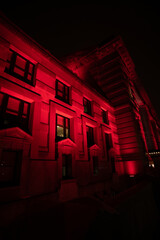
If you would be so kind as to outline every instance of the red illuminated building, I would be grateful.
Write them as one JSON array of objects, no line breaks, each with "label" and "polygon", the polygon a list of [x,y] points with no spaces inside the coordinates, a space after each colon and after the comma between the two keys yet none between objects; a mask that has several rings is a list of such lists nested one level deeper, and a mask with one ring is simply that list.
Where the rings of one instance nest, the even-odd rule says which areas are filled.
[{"label": "red illuminated building", "polygon": [[158,119],[151,103],[135,71],[134,64],[121,38],[117,37],[111,41],[90,51],[78,52],[60,61],[58,60],[5,17],[0,17],[0,24],[0,195],[1,201],[5,201],[30,197],[49,193],[54,195],[56,199],[62,201],[108,191],[113,181],[124,176],[134,177],[143,175],[148,167],[156,167],[160,146],[160,132]]}]

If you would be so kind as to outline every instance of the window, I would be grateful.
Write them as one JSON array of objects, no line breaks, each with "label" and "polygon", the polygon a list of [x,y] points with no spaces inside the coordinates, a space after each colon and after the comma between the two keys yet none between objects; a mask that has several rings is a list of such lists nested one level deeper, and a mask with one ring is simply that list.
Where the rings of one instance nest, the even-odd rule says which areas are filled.
[{"label": "window", "polygon": [[91,101],[87,100],[89,99],[83,98],[84,114],[85,113],[86,113],[90,115],[92,115],[91,106]]},{"label": "window", "polygon": [[64,84],[58,80],[56,80],[56,98],[57,98],[63,101],[64,102],[69,103],[69,87]]},{"label": "window", "polygon": [[98,175],[98,156],[93,156],[93,174],[94,176]]},{"label": "window", "polygon": [[5,70],[7,73],[21,80],[30,84],[30,85],[34,85],[34,73],[35,65],[31,62],[20,55],[14,51],[10,49],[10,50],[7,62],[7,66]]},{"label": "window", "polygon": [[70,154],[63,154],[62,157],[62,179],[71,179],[72,177],[72,155]]},{"label": "window", "polygon": [[4,150],[3,149],[2,154],[0,161],[0,187],[18,186],[20,183],[21,162],[22,152],[20,151],[14,151]]},{"label": "window", "polygon": [[103,123],[109,124],[108,113],[109,112],[102,109],[102,119]]},{"label": "window", "polygon": [[111,134],[105,133],[106,149],[107,151],[107,159],[109,162],[109,150],[113,147],[112,138]]},{"label": "window", "polygon": [[13,127],[19,127],[24,130],[24,131],[29,132],[28,125],[29,120],[30,104],[14,97],[8,95],[0,92],[0,129],[3,129]]},{"label": "window", "polygon": [[115,165],[115,161],[114,157],[111,157],[111,161],[112,171],[114,174],[116,172]]},{"label": "window", "polygon": [[70,119],[67,118],[57,114],[56,117],[56,140],[59,141],[63,139],[69,138],[70,136]]},{"label": "window", "polygon": [[94,139],[93,128],[88,126],[86,126],[87,138],[87,146],[90,147],[93,145],[94,145]]}]

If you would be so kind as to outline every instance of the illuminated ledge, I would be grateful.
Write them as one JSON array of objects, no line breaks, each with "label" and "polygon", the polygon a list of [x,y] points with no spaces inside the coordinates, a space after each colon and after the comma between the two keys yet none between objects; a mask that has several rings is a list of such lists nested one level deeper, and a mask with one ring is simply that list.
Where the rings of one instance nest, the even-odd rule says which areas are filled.
[{"label": "illuminated ledge", "polygon": [[89,148],[92,152],[93,149],[93,151],[96,150],[100,150],[100,147],[96,144],[95,144]]},{"label": "illuminated ledge", "polygon": [[11,128],[0,130],[0,138],[9,137],[22,139],[27,141],[30,142],[33,140],[33,137],[21,129],[17,127],[12,127],[14,128]]},{"label": "illuminated ledge", "polygon": [[58,142],[58,146],[68,146],[77,147],[77,146],[71,139],[67,138],[67,139],[62,140]]}]

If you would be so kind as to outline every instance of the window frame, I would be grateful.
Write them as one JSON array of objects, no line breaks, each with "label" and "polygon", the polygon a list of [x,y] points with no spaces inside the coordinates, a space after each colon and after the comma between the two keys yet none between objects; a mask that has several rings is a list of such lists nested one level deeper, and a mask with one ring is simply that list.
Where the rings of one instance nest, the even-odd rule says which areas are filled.
[{"label": "window frame", "polygon": [[[14,127],[18,127],[26,132],[30,134],[29,127],[30,110],[31,108],[30,103],[27,102],[23,100],[7,94],[2,92],[0,92],[0,94],[3,94],[2,102],[0,106],[0,111],[1,115],[0,122],[0,129],[5,129]],[[19,101],[19,107],[17,111],[13,110],[9,113],[7,113],[7,108],[9,100],[9,98],[11,98],[15,99]],[[16,116],[15,119],[15,123],[12,123],[5,127],[4,123],[2,122],[6,119],[8,114],[8,118],[11,114],[11,117]],[[24,115],[24,105],[26,102],[28,106],[27,111],[26,115],[25,113]],[[26,117],[26,125],[25,123],[23,127],[23,115],[27,116]],[[13,114],[12,113],[17,113],[17,115]]]},{"label": "window frame", "polygon": [[[5,72],[19,79],[24,82],[28,83],[30,85],[35,86],[35,67],[36,65],[26,58],[22,56],[22,55],[11,49],[8,50],[11,52],[12,52],[11,58],[9,61],[7,58],[7,62],[9,65],[10,66],[5,68]],[[20,66],[16,65],[16,61],[17,57],[19,57],[24,60],[25,60],[25,69],[21,68]],[[15,67],[24,72],[24,76],[22,76],[14,71],[14,69]],[[32,65],[32,71],[30,74],[29,69],[30,65]],[[31,75],[31,80],[27,79],[28,75]]]},{"label": "window frame", "polygon": [[[92,101],[91,101],[85,97],[83,97],[83,101],[84,113],[89,115],[92,116]],[[85,111],[85,107],[87,107],[87,111]],[[85,104],[85,100],[86,102],[88,104]]]},{"label": "window frame", "polygon": [[[57,78],[56,80],[56,96],[55,97],[60,100],[68,104],[70,104],[70,87],[65,84],[59,80]],[[58,89],[58,84],[61,84],[63,86],[63,90],[61,91]],[[62,96],[58,95],[58,92],[61,92],[62,93]],[[66,98],[67,95],[67,99]],[[66,93],[67,91],[67,94]]]},{"label": "window frame", "polygon": [[[56,139],[57,142],[67,138],[70,138],[70,118],[68,118],[64,116],[57,113],[56,116]],[[57,121],[58,117],[59,116],[63,118],[63,122],[64,126],[63,129],[63,133],[64,137],[57,136],[57,126],[58,126],[60,125],[57,125],[58,123],[58,119]],[[66,128],[67,130],[66,125],[66,118],[68,121],[68,137],[66,137]]]}]

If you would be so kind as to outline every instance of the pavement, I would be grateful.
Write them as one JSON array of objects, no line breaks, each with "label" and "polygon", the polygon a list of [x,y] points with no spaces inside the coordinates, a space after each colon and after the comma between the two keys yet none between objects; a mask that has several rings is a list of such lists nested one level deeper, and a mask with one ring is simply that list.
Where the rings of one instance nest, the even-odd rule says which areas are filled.
[{"label": "pavement", "polygon": [[106,196],[101,199],[97,197],[87,197],[57,204],[52,207],[37,210],[20,216],[8,225],[0,229],[0,240],[11,240],[52,239],[57,240],[61,239],[66,240],[111,239],[121,239],[125,240],[140,239],[159,240],[160,238],[159,218],[160,214],[160,186],[158,182],[145,181],[110,199]]}]

